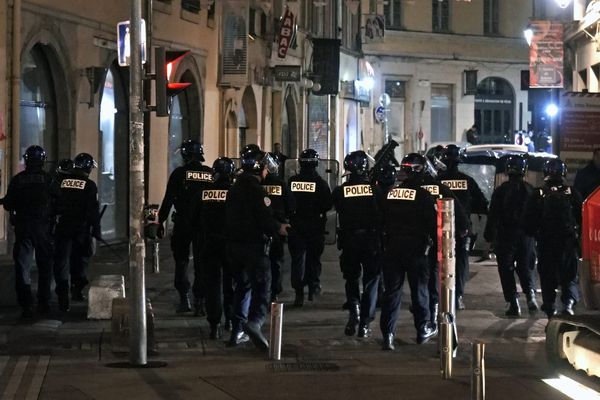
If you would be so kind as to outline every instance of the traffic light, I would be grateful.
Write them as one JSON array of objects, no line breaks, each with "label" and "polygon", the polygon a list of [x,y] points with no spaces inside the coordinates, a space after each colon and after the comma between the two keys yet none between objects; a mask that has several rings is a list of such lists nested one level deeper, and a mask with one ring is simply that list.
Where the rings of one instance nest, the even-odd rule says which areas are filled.
[{"label": "traffic light", "polygon": [[162,117],[169,116],[169,106],[171,98],[177,95],[191,85],[191,83],[173,83],[168,81],[175,64],[188,54],[190,50],[168,51],[163,47],[157,47],[155,52],[156,95],[156,116]]}]

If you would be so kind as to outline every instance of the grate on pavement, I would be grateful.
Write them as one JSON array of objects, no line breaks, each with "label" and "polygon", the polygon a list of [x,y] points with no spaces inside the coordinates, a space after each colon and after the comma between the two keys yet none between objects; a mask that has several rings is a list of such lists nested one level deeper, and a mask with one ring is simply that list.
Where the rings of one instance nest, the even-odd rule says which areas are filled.
[{"label": "grate on pavement", "polygon": [[267,370],[274,372],[287,372],[310,371],[337,371],[341,368],[337,364],[329,362],[291,362],[289,363],[271,363],[266,366]]}]

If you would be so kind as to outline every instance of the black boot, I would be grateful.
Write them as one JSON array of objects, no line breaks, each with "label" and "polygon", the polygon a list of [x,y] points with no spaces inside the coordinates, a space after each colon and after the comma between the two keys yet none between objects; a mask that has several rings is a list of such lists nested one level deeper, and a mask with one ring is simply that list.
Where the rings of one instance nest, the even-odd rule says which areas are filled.
[{"label": "black boot", "polygon": [[570,299],[564,304],[564,308],[562,314],[565,315],[574,315],[574,310],[575,300],[571,299]]},{"label": "black boot", "polygon": [[232,329],[232,323],[231,319],[226,319],[225,322],[224,326],[224,330],[230,332]]},{"label": "black boot", "polygon": [[437,320],[439,309],[439,303],[432,303],[434,304],[430,304],[430,321],[433,328],[434,326],[436,330],[437,328]]},{"label": "black boot", "polygon": [[255,346],[259,349],[263,351],[268,352],[269,348],[269,343],[265,337],[262,333],[261,328],[259,324],[254,322],[249,322],[244,326],[244,331],[248,336]]},{"label": "black boot", "polygon": [[295,297],[293,305],[295,307],[302,307],[304,303],[304,292],[303,288],[301,289],[296,289],[295,293]]},{"label": "black boot", "polygon": [[433,337],[437,334],[437,328],[435,329],[429,324],[431,323],[426,323],[422,328],[418,330],[417,335],[417,344],[422,344],[426,343]]},{"label": "black boot", "polygon": [[201,317],[206,316],[206,310],[205,312],[204,302],[202,298],[195,298],[194,301],[194,316]]},{"label": "black boot", "polygon": [[188,293],[180,293],[180,303],[176,311],[178,313],[182,313],[189,312],[193,309],[191,309],[191,305]]},{"label": "black boot", "polygon": [[383,337],[383,342],[382,349],[384,350],[388,350],[392,351],[395,349],[394,342],[394,334],[390,333],[388,334],[384,334]]},{"label": "black boot", "polygon": [[518,299],[514,297],[514,299],[510,301],[508,308],[505,312],[505,315],[508,316],[513,317],[517,317],[521,316],[521,311]]},{"label": "black boot", "polygon": [[238,346],[238,345],[249,341],[250,340],[247,334],[245,333],[241,330],[234,330],[236,331],[232,331],[229,341],[227,342],[227,346],[229,347],[233,347]]},{"label": "black boot", "polygon": [[349,336],[353,336],[356,332],[357,326],[360,321],[360,308],[358,304],[350,305],[349,314],[349,318],[347,323],[345,327],[345,335]]},{"label": "black boot", "polygon": [[219,323],[215,324],[211,324],[210,329],[209,338],[213,340],[216,340],[221,339],[222,335],[221,324]]},{"label": "black boot", "polygon": [[539,310],[535,295],[535,290],[531,289],[528,293],[526,293],[527,300],[527,304],[529,312],[533,314]]},{"label": "black boot", "polygon": [[359,325],[358,332],[358,337],[363,338],[367,338],[369,337],[371,332],[368,323],[363,323],[362,321]]}]

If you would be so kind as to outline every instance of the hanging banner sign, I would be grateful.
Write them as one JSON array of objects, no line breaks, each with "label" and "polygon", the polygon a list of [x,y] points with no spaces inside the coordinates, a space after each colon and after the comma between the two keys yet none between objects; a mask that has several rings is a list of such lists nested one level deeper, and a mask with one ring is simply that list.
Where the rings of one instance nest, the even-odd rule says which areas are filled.
[{"label": "hanging banner sign", "polygon": [[530,88],[562,88],[564,83],[563,74],[563,60],[564,56],[563,43],[563,26],[561,22],[553,21],[538,20],[530,22],[530,27],[533,32],[533,36],[529,51],[530,65]]},{"label": "hanging banner sign", "polygon": [[278,57],[284,59],[286,58],[287,52],[293,40],[295,32],[295,15],[291,12],[289,7],[287,7],[280,21],[281,23],[278,36]]}]

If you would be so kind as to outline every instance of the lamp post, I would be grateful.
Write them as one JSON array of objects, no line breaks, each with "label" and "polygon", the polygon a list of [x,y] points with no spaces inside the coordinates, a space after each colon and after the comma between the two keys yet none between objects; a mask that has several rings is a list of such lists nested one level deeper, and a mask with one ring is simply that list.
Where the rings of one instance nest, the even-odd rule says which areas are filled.
[{"label": "lamp post", "polygon": [[387,144],[389,142],[388,123],[389,106],[391,102],[390,96],[386,93],[382,93],[379,98],[379,103],[382,108],[383,106],[384,115],[383,119],[384,137],[384,144]]}]

